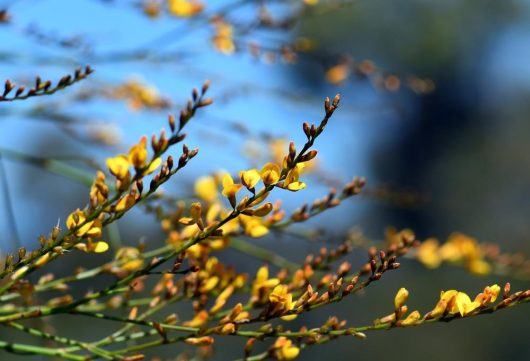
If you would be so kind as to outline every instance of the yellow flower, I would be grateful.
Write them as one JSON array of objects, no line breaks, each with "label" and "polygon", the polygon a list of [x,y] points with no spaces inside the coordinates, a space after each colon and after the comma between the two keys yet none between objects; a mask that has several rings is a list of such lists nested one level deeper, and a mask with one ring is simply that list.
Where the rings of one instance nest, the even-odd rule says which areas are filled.
[{"label": "yellow flower", "polygon": [[468,267],[469,271],[477,275],[486,275],[490,273],[491,271],[491,267],[489,263],[481,259],[473,259],[468,262]]},{"label": "yellow flower", "polygon": [[223,178],[222,182],[223,188],[222,194],[226,197],[236,196],[235,195],[243,186],[240,184],[234,184],[234,182],[230,174],[227,173]]},{"label": "yellow flower", "polygon": [[212,42],[215,48],[220,52],[226,55],[233,54],[236,48],[233,38],[233,26],[223,21],[218,21],[216,24],[216,31],[212,39]]},{"label": "yellow flower", "polygon": [[209,316],[207,311],[205,310],[201,310],[203,311],[198,312],[192,320],[187,321],[183,323],[184,326],[189,327],[200,327],[206,324]]},{"label": "yellow flower", "polygon": [[239,217],[243,225],[245,233],[246,234],[254,238],[259,238],[264,236],[269,233],[269,229],[264,225],[260,217],[242,215]]},{"label": "yellow flower", "polygon": [[252,210],[252,215],[256,217],[264,217],[270,213],[273,209],[273,207],[272,203],[268,202],[270,203],[266,203],[257,208]]},{"label": "yellow flower", "polygon": [[207,293],[213,290],[219,283],[219,277],[215,276],[208,278],[206,282],[200,287],[200,292],[203,293]]},{"label": "yellow flower", "polygon": [[292,341],[285,337],[279,337],[275,342],[274,347],[276,350],[276,358],[281,361],[286,360],[292,360],[296,358],[299,354],[300,350],[298,347],[292,345]]},{"label": "yellow flower", "polygon": [[102,231],[101,227],[101,223],[99,220],[95,220],[86,222],[87,218],[82,210],[78,209],[68,216],[66,223],[68,229],[72,229],[82,225],[79,229],[76,230],[75,235],[78,237],[91,237],[96,238],[101,236]]},{"label": "yellow flower", "polygon": [[350,73],[350,67],[348,63],[341,63],[332,67],[326,71],[326,80],[330,83],[335,85],[339,84],[343,82],[349,77]]},{"label": "yellow flower", "polygon": [[106,252],[109,248],[109,244],[103,241],[100,241],[96,243],[90,251],[94,252],[95,253],[102,253]]},{"label": "yellow flower", "polygon": [[[273,290],[269,296],[269,301],[272,305],[275,313],[283,314],[293,309],[294,307],[294,303],[292,299],[292,294],[288,292],[288,286],[279,284]],[[287,321],[294,319],[298,315],[292,314],[294,315],[287,315],[280,318]]]},{"label": "yellow flower", "polygon": [[443,316],[447,308],[448,303],[447,302],[446,300],[442,299],[440,299],[435,307],[429,314],[429,318],[438,318]]},{"label": "yellow flower", "polygon": [[409,294],[408,290],[404,288],[400,288],[395,297],[394,303],[395,305],[395,309],[398,310],[403,306],[408,298]]},{"label": "yellow flower", "polygon": [[479,303],[480,305],[484,306],[492,303],[495,302],[501,290],[500,286],[496,284],[493,284],[495,285],[485,287],[483,292],[478,294],[475,298],[474,301]]},{"label": "yellow flower", "polygon": [[407,326],[416,324],[421,318],[421,315],[418,310],[411,312],[406,318],[399,323],[399,325],[403,326]]},{"label": "yellow flower", "polygon": [[82,243],[76,243],[74,247],[79,250],[84,252],[101,253],[106,252],[109,248],[109,247],[108,243],[104,242],[105,241],[91,242],[90,240],[86,243],[88,244]]},{"label": "yellow flower", "polygon": [[319,0],[303,0],[303,1],[306,5],[313,6],[317,4],[318,4]]},{"label": "yellow flower", "polygon": [[231,206],[235,208],[236,204],[236,198],[235,196],[238,191],[244,186],[240,184],[234,184],[234,182],[230,174],[226,173],[228,174],[225,174],[222,181],[223,189],[222,194],[226,197],[227,197],[230,202]]},{"label": "yellow flower", "polygon": [[147,170],[145,170],[144,175],[148,175],[152,173],[161,165],[162,161],[162,160],[159,156],[152,161]]},{"label": "yellow flower", "polygon": [[268,185],[275,184],[279,181],[281,172],[280,166],[276,164],[272,163],[266,163],[263,167],[261,171],[261,178],[263,182],[266,186]]},{"label": "yellow flower", "polygon": [[442,259],[439,253],[439,244],[437,240],[433,238],[429,238],[421,243],[417,251],[417,257],[419,261],[429,268],[437,268],[442,261]]},{"label": "yellow flower", "polygon": [[214,338],[210,336],[203,336],[201,337],[193,337],[187,338],[183,341],[187,344],[195,346],[205,346],[212,345],[214,342]]},{"label": "yellow flower", "polygon": [[90,200],[94,199],[97,203],[97,204],[101,205],[105,203],[108,197],[109,193],[109,189],[105,182],[105,175],[102,171],[97,171],[96,178],[93,183],[90,190]]},{"label": "yellow flower", "polygon": [[460,233],[453,233],[446,242],[440,249],[440,254],[443,259],[452,262],[456,262],[463,261],[468,269],[473,273],[480,275],[488,274],[491,270],[491,266],[485,261],[483,259],[482,251],[477,240]]},{"label": "yellow flower", "polygon": [[110,171],[117,179],[125,179],[130,175],[129,170],[130,163],[129,162],[129,158],[125,155],[122,154],[115,157],[106,159],[106,163]]},{"label": "yellow flower", "polygon": [[212,203],[216,201],[218,196],[217,184],[213,176],[204,176],[197,179],[194,186],[195,194],[200,198],[207,202]]},{"label": "yellow flower", "polygon": [[471,300],[469,296],[465,293],[454,290],[443,292],[442,290],[440,300],[447,302],[447,306],[446,310],[451,314],[455,314],[458,313],[462,316],[464,316],[475,310],[476,308],[480,306],[480,303]]},{"label": "yellow flower", "polygon": [[261,179],[261,178],[260,174],[257,169],[251,169],[249,170],[240,172],[240,178],[243,185],[249,190],[254,189],[257,184]]},{"label": "yellow flower", "polygon": [[132,194],[128,194],[124,196],[117,202],[117,203],[114,209],[116,213],[117,212],[123,212],[131,208],[136,202],[135,196],[131,195]]},{"label": "yellow flower", "polygon": [[283,188],[293,191],[297,191],[306,188],[306,184],[298,181],[299,179],[300,171],[298,167],[294,167],[296,168],[291,169],[287,175],[287,176],[283,185]]},{"label": "yellow flower", "polygon": [[168,0],[168,9],[171,14],[177,17],[189,17],[195,15],[199,13],[204,9],[204,5],[199,2],[190,1],[186,0]]},{"label": "yellow flower", "polygon": [[134,167],[138,169],[143,168],[147,159],[148,154],[146,146],[147,139],[144,135],[138,144],[132,146],[129,151],[128,157],[129,161]]},{"label": "yellow flower", "polygon": [[120,268],[126,271],[134,271],[138,270],[142,268],[144,263],[139,249],[134,247],[121,247],[116,253],[115,259],[120,262]]},{"label": "yellow flower", "polygon": [[256,277],[252,285],[252,295],[258,297],[260,292],[264,289],[271,289],[279,284],[280,280],[277,278],[273,278],[269,279],[269,268],[265,265],[260,267],[257,272]]}]

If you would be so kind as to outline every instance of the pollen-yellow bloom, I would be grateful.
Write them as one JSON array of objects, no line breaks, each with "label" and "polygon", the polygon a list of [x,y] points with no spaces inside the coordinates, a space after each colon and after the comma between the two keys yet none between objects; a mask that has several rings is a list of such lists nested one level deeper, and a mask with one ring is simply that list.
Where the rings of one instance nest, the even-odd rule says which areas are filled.
[{"label": "pollen-yellow bloom", "polygon": [[75,235],[78,237],[92,237],[96,238],[101,236],[102,231],[100,222],[96,220],[86,222],[87,218],[84,213],[79,208],[68,216],[66,223],[68,229],[72,229],[80,226],[80,228],[76,230]]},{"label": "pollen-yellow bloom", "polygon": [[222,181],[223,189],[222,194],[226,197],[234,197],[237,192],[244,186],[240,184],[235,184],[231,175],[227,173],[228,174],[225,174]]},{"label": "pollen-yellow bloom", "polygon": [[134,196],[130,194],[127,194],[121,198],[117,203],[114,209],[117,212],[123,212],[131,208],[136,202],[136,200]]},{"label": "pollen-yellow bloom", "polygon": [[500,293],[501,289],[499,285],[495,284],[494,285],[485,287],[483,292],[478,294],[475,298],[474,301],[479,303],[482,306],[490,304],[496,301],[497,298]]},{"label": "pollen-yellow bloom", "polygon": [[138,270],[142,268],[144,263],[143,259],[141,258],[141,254],[139,249],[135,247],[122,247],[116,252],[115,259],[120,262],[120,268],[126,271],[134,271]]},{"label": "pollen-yellow bloom", "polygon": [[396,311],[397,310],[399,310],[405,303],[408,298],[409,294],[408,290],[404,288],[400,288],[395,297],[394,303]]},{"label": "pollen-yellow bloom", "polygon": [[130,164],[128,156],[122,154],[115,157],[107,158],[106,163],[110,171],[116,178],[121,179],[125,179],[129,174],[130,176],[129,169]]},{"label": "pollen-yellow bloom", "polygon": [[100,241],[96,243],[91,251],[95,253],[102,253],[106,252],[109,248],[109,244],[103,241]]},{"label": "pollen-yellow bloom", "polygon": [[429,238],[421,243],[417,251],[417,257],[419,261],[429,268],[437,268],[440,264],[443,261],[439,252],[439,244],[437,240],[433,238]]},{"label": "pollen-yellow bloom", "polygon": [[341,63],[332,67],[327,70],[325,76],[327,81],[330,83],[335,85],[343,83],[349,76],[351,71],[350,65],[347,63]]},{"label": "pollen-yellow bloom", "polygon": [[152,173],[161,165],[162,161],[162,160],[159,156],[152,161],[147,170],[145,170],[144,175],[148,175]]},{"label": "pollen-yellow bloom", "polygon": [[276,184],[279,181],[281,172],[280,166],[276,164],[272,163],[266,163],[263,167],[260,174],[263,182],[266,185]]},{"label": "pollen-yellow bloom", "polygon": [[254,189],[257,184],[261,179],[260,173],[259,173],[257,169],[249,169],[251,170],[241,171],[240,174],[240,178],[243,185],[248,189]]},{"label": "pollen-yellow bloom", "polygon": [[411,312],[405,319],[400,322],[400,325],[403,326],[407,326],[416,324],[421,319],[421,315],[418,310]]},{"label": "pollen-yellow bloom", "polygon": [[108,197],[109,193],[109,189],[105,182],[105,175],[102,171],[97,171],[97,175],[91,187],[90,192],[90,200],[95,199],[100,206],[105,203]]},{"label": "pollen-yellow bloom", "polygon": [[441,292],[440,301],[446,301],[447,305],[446,311],[451,314],[455,314],[459,313],[462,317],[470,313],[479,307],[480,303],[475,301],[471,301],[470,297],[465,293],[454,290],[450,290],[445,292],[443,291]]},{"label": "pollen-yellow bloom", "polygon": [[218,194],[217,184],[213,176],[204,176],[197,179],[194,186],[194,190],[196,195],[203,200],[207,202],[212,203],[217,200]]},{"label": "pollen-yellow bloom", "polygon": [[133,145],[130,149],[128,154],[129,162],[136,168],[143,168],[147,159],[148,154],[146,146],[147,139],[144,135],[138,144]]},{"label": "pollen-yellow bloom", "polygon": [[268,227],[264,225],[263,221],[258,217],[242,215],[239,217],[243,225],[245,233],[246,234],[254,238],[259,238],[264,236],[269,233]]},{"label": "pollen-yellow bloom", "polygon": [[177,17],[189,17],[195,15],[199,13],[204,9],[204,5],[199,2],[190,1],[186,0],[168,0],[168,9],[171,14]]},{"label": "pollen-yellow bloom", "polygon": [[[273,305],[275,312],[282,313],[288,312],[293,309],[294,303],[292,299],[292,294],[288,290],[288,286],[286,285],[278,284],[273,290],[269,296],[269,302]],[[296,315],[287,315],[281,318],[285,320],[290,320],[296,317]]]},{"label": "pollen-yellow bloom", "polygon": [[287,175],[284,185],[284,189],[285,188],[292,191],[297,191],[306,188],[306,184],[302,182],[299,181],[300,171],[296,166],[295,168],[291,169]]},{"label": "pollen-yellow bloom", "polygon": [[197,313],[193,319],[185,322],[182,324],[187,327],[200,327],[206,324],[207,321],[209,316],[207,311],[205,310],[201,310],[201,311]]},{"label": "pollen-yellow bloom", "polygon": [[299,355],[300,349],[297,347],[292,345],[292,340],[285,337],[280,337],[275,341],[274,347],[276,350],[276,358],[281,361],[293,360]]},{"label": "pollen-yellow bloom", "polygon": [[277,278],[273,278],[269,279],[269,268],[265,265],[260,267],[257,272],[256,277],[252,285],[252,295],[257,297],[262,288],[271,289],[279,284],[280,280]]},{"label": "pollen-yellow bloom", "polygon": [[233,29],[232,25],[222,21],[218,21],[216,25],[216,29],[215,34],[212,39],[212,42],[215,49],[224,54],[227,55],[233,54],[235,52],[236,48],[233,38]]}]

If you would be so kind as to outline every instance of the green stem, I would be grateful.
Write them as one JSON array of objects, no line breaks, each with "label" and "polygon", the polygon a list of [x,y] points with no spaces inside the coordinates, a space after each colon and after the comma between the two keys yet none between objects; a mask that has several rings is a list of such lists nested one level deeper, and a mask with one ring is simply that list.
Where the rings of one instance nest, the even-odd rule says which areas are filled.
[{"label": "green stem", "polygon": [[0,348],[8,352],[19,354],[27,354],[48,356],[55,357],[59,357],[66,360],[83,361],[87,360],[86,356],[75,355],[58,349],[49,348],[19,343],[0,341]]},{"label": "green stem", "polygon": [[[84,349],[101,357],[109,360],[116,359],[110,353],[104,350],[89,344],[83,342],[68,338],[54,335],[41,331],[37,329],[27,327],[17,323],[12,322],[5,325],[16,329],[34,336],[55,341],[56,342],[65,344],[78,346],[78,349]],[[70,352],[69,350],[64,352]]]}]

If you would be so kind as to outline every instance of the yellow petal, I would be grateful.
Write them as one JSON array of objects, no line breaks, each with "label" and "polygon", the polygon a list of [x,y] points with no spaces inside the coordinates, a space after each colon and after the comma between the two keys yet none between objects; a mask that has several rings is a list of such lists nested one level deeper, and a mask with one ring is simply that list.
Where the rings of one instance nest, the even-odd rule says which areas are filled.
[{"label": "yellow petal", "polygon": [[326,80],[330,83],[335,85],[339,84],[343,82],[349,77],[350,73],[350,68],[349,64],[345,63],[343,63],[334,66],[327,70],[326,75]]},{"label": "yellow petal", "polygon": [[129,173],[129,167],[130,165],[128,157],[122,154],[115,157],[109,158],[105,161],[110,172],[119,179],[125,179]]},{"label": "yellow petal", "polygon": [[108,243],[102,241],[98,241],[100,242],[97,242],[93,250],[93,252],[97,253],[101,253],[106,252],[109,248],[109,247]]},{"label": "yellow petal", "polygon": [[403,326],[413,325],[417,323],[420,319],[421,317],[421,313],[420,315],[419,311],[413,311],[403,320],[402,320],[400,324]]},{"label": "yellow petal", "polygon": [[294,182],[287,185],[287,189],[291,191],[296,191],[301,190],[306,188],[306,184],[302,182]]},{"label": "yellow petal", "polygon": [[101,236],[102,232],[102,231],[101,227],[97,226],[95,226],[90,229],[90,230],[86,232],[86,236],[94,238],[97,238]]},{"label": "yellow petal", "polygon": [[442,259],[439,253],[439,244],[437,240],[433,238],[429,238],[421,243],[418,249],[417,253],[417,257],[419,261],[429,268],[436,268],[442,263]]},{"label": "yellow petal", "polygon": [[134,196],[127,194],[118,201],[115,207],[115,211],[117,212],[121,212],[125,211],[129,209],[134,205],[136,201]]},{"label": "yellow petal", "polygon": [[292,360],[296,358],[299,354],[300,350],[298,347],[284,347],[286,348],[282,348],[278,358],[280,360]]},{"label": "yellow petal", "polygon": [[281,319],[285,321],[291,321],[297,318],[298,315],[297,314],[294,314],[290,315],[282,316]]},{"label": "yellow petal", "polygon": [[[455,302],[456,309],[460,315],[464,316],[466,308],[471,302],[471,300],[467,294],[462,292],[458,292]],[[452,313],[455,313],[457,312],[454,312],[455,308],[453,307]]]},{"label": "yellow petal", "polygon": [[128,154],[129,161],[134,167],[138,168],[142,168],[146,162],[148,153],[146,147],[146,138],[142,137],[139,144],[136,144],[131,147],[129,151],[129,156]]},{"label": "yellow petal", "polygon": [[281,170],[279,165],[272,163],[266,163],[263,167],[261,171],[261,178],[264,184],[266,185],[275,184],[279,181]]},{"label": "yellow petal", "polygon": [[171,14],[177,17],[189,17],[199,13],[204,9],[204,5],[198,2],[192,2],[185,0],[168,0],[168,9]]},{"label": "yellow petal", "polygon": [[408,290],[404,288],[400,288],[395,297],[394,303],[395,305],[395,309],[398,310],[403,306],[408,298],[409,294]]},{"label": "yellow petal", "polygon": [[481,306],[480,302],[474,301],[467,304],[464,309],[464,315],[467,315],[471,313],[477,309]]},{"label": "yellow petal", "polygon": [[94,221],[90,221],[90,222],[85,223],[82,227],[77,230],[76,235],[76,236],[81,237],[85,235],[89,232],[92,227],[94,223]]},{"label": "yellow petal", "polygon": [[216,201],[218,194],[217,185],[214,178],[210,176],[203,176],[196,180],[194,187],[195,193],[198,197],[208,202],[212,203]]},{"label": "yellow petal", "polygon": [[267,215],[272,211],[273,207],[271,203],[266,203],[261,206],[255,209],[253,215],[259,217],[263,217]]},{"label": "yellow petal", "polygon": [[159,157],[152,161],[149,167],[145,172],[145,173],[143,174],[148,175],[152,173],[161,165],[162,161],[163,160]]},{"label": "yellow petal", "polygon": [[257,169],[251,169],[246,171],[242,171],[240,174],[241,182],[249,189],[253,189],[261,179],[260,173],[259,173]]}]

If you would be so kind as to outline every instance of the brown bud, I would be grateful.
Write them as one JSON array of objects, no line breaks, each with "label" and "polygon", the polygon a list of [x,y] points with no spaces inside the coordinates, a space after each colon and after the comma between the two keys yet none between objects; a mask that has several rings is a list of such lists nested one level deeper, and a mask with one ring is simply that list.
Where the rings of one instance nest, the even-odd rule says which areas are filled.
[{"label": "brown bud", "polygon": [[246,356],[250,355],[253,349],[254,345],[256,341],[256,338],[249,338],[246,343],[244,350]]},{"label": "brown bud", "polygon": [[15,94],[15,97],[17,97],[21,95],[24,91],[25,90],[25,86],[20,86],[17,90]]},{"label": "brown bud", "polygon": [[24,259],[26,255],[26,248],[22,247],[18,249],[18,253],[19,261]]},{"label": "brown bud", "polygon": [[303,125],[303,129],[304,133],[308,139],[311,137],[310,128],[309,124],[306,122],[304,122]]},{"label": "brown bud", "polygon": [[203,107],[213,104],[213,99],[209,98],[205,98],[207,99],[202,100],[198,103],[198,107]]},{"label": "brown bud", "polygon": [[505,299],[509,297],[510,296],[510,292],[511,286],[509,282],[507,282],[504,287],[503,292],[503,299]]},{"label": "brown bud", "polygon": [[168,117],[168,123],[171,131],[174,132],[175,130],[175,118],[173,114],[169,114]]},{"label": "brown bud", "polygon": [[201,91],[202,94],[205,94],[209,88],[210,84],[210,81],[208,80],[206,80],[203,85]]}]

